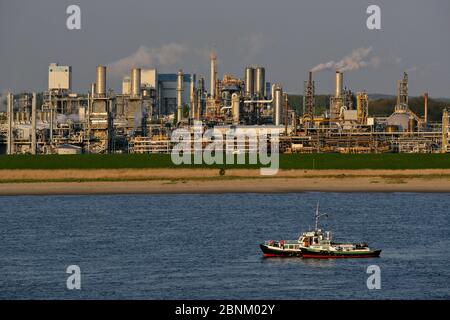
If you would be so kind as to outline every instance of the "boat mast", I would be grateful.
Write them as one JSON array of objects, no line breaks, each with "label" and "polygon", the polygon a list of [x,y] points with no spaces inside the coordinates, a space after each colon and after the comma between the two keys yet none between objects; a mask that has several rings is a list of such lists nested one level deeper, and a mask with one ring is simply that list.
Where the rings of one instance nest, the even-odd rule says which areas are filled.
[{"label": "boat mast", "polygon": [[318,230],[319,218],[322,216],[327,216],[327,214],[320,214],[319,211],[319,202],[318,200],[317,204],[315,216],[315,228],[316,232]]}]

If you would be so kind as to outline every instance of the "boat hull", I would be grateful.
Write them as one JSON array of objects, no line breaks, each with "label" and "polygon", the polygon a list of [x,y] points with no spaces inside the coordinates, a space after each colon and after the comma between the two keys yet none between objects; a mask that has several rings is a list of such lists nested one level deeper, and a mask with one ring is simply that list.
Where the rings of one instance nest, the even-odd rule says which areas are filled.
[{"label": "boat hull", "polygon": [[301,248],[303,258],[329,259],[350,258],[371,258],[380,256],[381,250],[361,251],[354,251],[356,252],[348,251],[338,251],[340,252],[332,251],[327,251],[323,250],[319,251]]},{"label": "boat hull", "polygon": [[276,248],[268,246],[264,244],[260,244],[260,247],[263,253],[264,257],[301,257],[302,255],[301,251],[300,249],[296,250],[289,250],[280,248]]}]

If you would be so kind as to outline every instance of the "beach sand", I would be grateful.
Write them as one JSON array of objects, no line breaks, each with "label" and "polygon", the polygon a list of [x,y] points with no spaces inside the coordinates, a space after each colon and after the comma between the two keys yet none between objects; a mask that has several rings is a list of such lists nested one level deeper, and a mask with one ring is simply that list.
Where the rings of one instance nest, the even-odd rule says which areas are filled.
[{"label": "beach sand", "polygon": [[47,195],[78,194],[134,194],[197,193],[279,193],[316,191],[331,192],[450,192],[450,169],[405,170],[280,170],[276,176],[261,177],[258,170],[236,169],[226,170],[225,175],[221,177],[218,169],[113,169],[91,170],[74,170],[0,170],[0,195]]}]

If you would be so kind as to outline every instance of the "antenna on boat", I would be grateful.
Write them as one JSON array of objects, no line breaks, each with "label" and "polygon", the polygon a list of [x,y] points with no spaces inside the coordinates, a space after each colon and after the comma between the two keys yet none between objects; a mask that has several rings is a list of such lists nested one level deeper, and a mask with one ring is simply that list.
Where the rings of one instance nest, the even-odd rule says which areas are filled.
[{"label": "antenna on boat", "polygon": [[319,211],[319,201],[318,199],[317,204],[315,216],[315,228],[316,232],[318,230],[319,218],[323,216],[328,216],[328,214],[324,213],[325,214],[320,214]]}]

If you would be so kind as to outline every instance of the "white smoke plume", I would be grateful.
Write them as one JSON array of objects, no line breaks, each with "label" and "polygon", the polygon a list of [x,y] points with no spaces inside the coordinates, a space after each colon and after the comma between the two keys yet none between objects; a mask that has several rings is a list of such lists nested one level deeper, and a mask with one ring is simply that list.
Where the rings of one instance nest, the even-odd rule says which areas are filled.
[{"label": "white smoke plume", "polygon": [[157,48],[151,48],[144,46],[140,46],[137,51],[128,56],[114,62],[108,66],[109,71],[112,75],[120,77],[129,73],[132,68],[145,68],[165,66],[172,66],[181,62],[181,56],[188,51],[187,47],[181,44],[175,43],[170,43]]},{"label": "white smoke plume", "polygon": [[372,56],[371,58],[367,59],[372,51],[372,47],[368,47],[366,48],[362,47],[354,50],[348,55],[344,57],[339,61],[331,61],[324,63],[318,65],[311,69],[312,72],[316,72],[324,70],[333,69],[344,72],[345,71],[350,71],[359,69],[365,67],[377,67],[381,64],[381,59],[377,56]]}]

